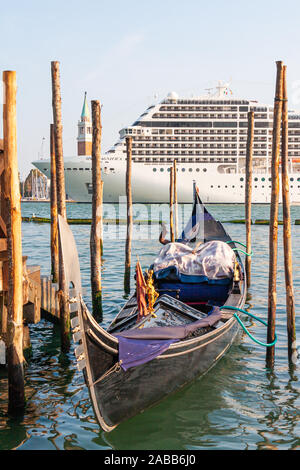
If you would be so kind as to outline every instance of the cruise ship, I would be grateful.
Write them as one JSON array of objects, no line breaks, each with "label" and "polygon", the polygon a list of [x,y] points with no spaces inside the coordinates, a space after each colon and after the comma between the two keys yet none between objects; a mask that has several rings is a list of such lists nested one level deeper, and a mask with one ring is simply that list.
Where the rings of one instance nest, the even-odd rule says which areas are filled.
[{"label": "cruise ship", "polygon": [[[254,110],[253,185],[252,203],[269,203],[271,194],[271,167],[273,118],[273,107],[251,100],[234,98],[228,84],[220,81],[216,89],[203,96],[195,98],[180,98],[175,92],[171,92],[161,101],[148,107],[132,125],[121,129],[119,139],[115,145],[102,155],[102,176],[104,183],[104,202],[117,203],[125,196],[126,152],[126,136],[132,136],[132,187],[133,203],[165,203],[169,201],[169,174],[174,158],[177,162],[178,203],[189,203],[192,199],[192,181],[195,180],[205,203],[245,203],[245,170],[248,111]],[[66,192],[69,198],[79,202],[91,202],[92,196],[91,156],[92,146],[92,127],[90,113],[85,92],[81,118],[78,123],[78,155],[74,157],[64,158]],[[290,110],[289,115],[289,163],[290,199],[292,204],[300,202],[300,115]],[[49,178],[50,174],[50,160],[37,160],[32,163]]]}]

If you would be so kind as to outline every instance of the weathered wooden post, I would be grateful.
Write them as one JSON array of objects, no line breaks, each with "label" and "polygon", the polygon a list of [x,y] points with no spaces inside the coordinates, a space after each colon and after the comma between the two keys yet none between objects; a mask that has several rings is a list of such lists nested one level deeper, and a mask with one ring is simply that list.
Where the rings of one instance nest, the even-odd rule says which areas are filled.
[{"label": "weathered wooden post", "polygon": [[174,209],[175,235],[175,239],[178,239],[178,206],[177,187],[177,164],[176,159],[174,159],[173,163],[173,167],[174,187]]},{"label": "weathered wooden post", "polygon": [[131,258],[131,254],[132,234],[133,226],[132,203],[131,175],[132,161],[132,137],[128,136],[130,137],[126,137],[127,160],[126,179],[126,184],[127,206],[127,232],[125,254],[125,264],[124,285],[124,289],[125,293],[130,293],[130,278]]},{"label": "weathered wooden post", "polygon": [[288,358],[291,361],[293,355],[296,351],[296,337],[295,314],[295,308],[293,284],[292,263],[292,251],[291,228],[290,203],[289,190],[288,157],[288,102],[286,76],[286,65],[283,68],[283,98],[282,121],[282,150],[281,154],[282,178],[282,192],[283,214],[283,235],[284,257],[285,273],[286,295],[287,322],[288,342]]},{"label": "weathered wooden post", "polygon": [[170,184],[169,188],[170,206],[170,236],[171,242],[174,242],[175,240],[174,229],[174,169],[172,166],[170,169]]},{"label": "weathered wooden post", "polygon": [[[63,152],[62,131],[61,95],[60,88],[60,83],[59,62],[53,61],[51,64],[52,86],[52,101],[54,128],[55,150],[57,185],[57,203],[58,213],[67,221],[65,195],[64,168]],[[59,251],[59,293],[60,313],[61,335],[61,346],[63,352],[68,352],[70,347],[70,315],[68,299],[68,292],[69,286],[66,285],[61,249]]]},{"label": "weathered wooden post", "polygon": [[8,317],[7,330],[7,345],[8,383],[9,390],[8,409],[9,413],[22,410],[25,406],[23,356],[23,273],[21,227],[21,206],[18,173],[17,150],[16,101],[16,71],[3,71],[3,78],[5,97],[3,111],[4,160],[5,162],[4,192],[5,204],[7,208],[8,266],[8,300],[7,313]]},{"label": "weathered wooden post", "polygon": [[[254,112],[250,111],[248,114],[248,130],[247,141],[246,164],[246,172],[245,195],[245,214],[246,236],[246,252],[251,254],[251,211],[252,189],[253,158],[253,151],[254,129]],[[250,287],[251,281],[251,256],[246,256],[245,262],[245,266],[247,281],[247,286]]]},{"label": "weathered wooden post", "polygon": [[[277,264],[278,232],[278,215],[279,193],[279,166],[280,144],[281,129],[282,109],[283,87],[283,65],[281,60],[276,62],[277,68],[276,87],[274,103],[273,133],[272,150],[272,163],[271,167],[272,187],[270,214],[269,237],[269,277],[268,300],[268,323],[267,342],[272,343],[275,338],[275,328],[276,306],[277,297],[276,290]],[[275,351],[275,346],[267,347],[266,356],[267,367],[272,367],[274,363]]]},{"label": "weathered wooden post", "polygon": [[51,266],[52,282],[57,283],[59,279],[59,259],[58,236],[58,222],[57,215],[58,217],[57,206],[57,189],[56,172],[55,149],[54,127],[53,124],[50,124],[50,154],[51,170],[50,193],[51,217]]},{"label": "weathered wooden post", "polygon": [[57,182],[57,198],[58,214],[67,219],[66,210],[66,196],[65,192],[64,169],[63,151],[62,128],[61,96],[59,62],[54,61],[51,62],[52,82],[52,99],[53,115],[54,125],[55,147],[56,164]]},{"label": "weathered wooden post", "polygon": [[102,322],[102,293],[101,270],[101,248],[102,242],[101,238],[102,232],[102,206],[103,182],[101,179],[101,134],[102,130],[101,121],[101,110],[99,101],[95,100],[91,102],[92,108],[92,123],[93,129],[92,152],[92,185],[93,189],[92,200],[92,217],[90,237],[91,276],[92,299],[93,309],[93,314]]}]

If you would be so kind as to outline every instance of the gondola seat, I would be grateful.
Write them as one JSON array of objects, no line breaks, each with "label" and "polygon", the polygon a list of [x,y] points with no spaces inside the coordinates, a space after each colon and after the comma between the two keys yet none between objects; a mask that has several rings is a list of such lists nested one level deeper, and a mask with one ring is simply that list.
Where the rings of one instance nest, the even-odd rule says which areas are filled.
[{"label": "gondola seat", "polygon": [[156,273],[155,280],[157,289],[160,295],[167,294],[183,302],[192,303],[208,303],[217,304],[225,302],[228,296],[230,288],[232,284],[232,278],[221,279],[217,280],[210,280],[204,276],[195,276],[179,275],[177,279],[175,279],[175,272],[171,277],[173,280],[169,278],[169,276],[164,277],[163,275],[168,273]]}]

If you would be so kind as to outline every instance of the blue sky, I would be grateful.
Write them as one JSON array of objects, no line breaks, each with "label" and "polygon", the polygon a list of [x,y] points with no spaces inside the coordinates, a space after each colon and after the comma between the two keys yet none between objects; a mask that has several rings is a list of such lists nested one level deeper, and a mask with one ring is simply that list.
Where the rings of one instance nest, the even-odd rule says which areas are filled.
[{"label": "blue sky", "polygon": [[[88,91],[88,100],[99,99],[103,105],[102,114],[103,133],[102,150],[105,151],[117,141],[120,128],[133,122],[154,99],[156,93],[161,100],[172,89],[183,96],[200,95],[207,88],[215,85],[218,80],[230,81],[234,96],[257,99],[265,103],[273,103],[276,69],[275,60],[283,60],[288,67],[288,88],[291,108],[300,109],[297,91],[300,87],[299,35],[300,31],[300,1],[255,0],[249,1],[155,0],[110,0],[42,0],[12,0],[8,2],[0,0],[1,70],[16,70],[18,85],[18,156],[21,175],[25,176],[31,168],[30,162],[38,157],[44,136],[44,157],[49,155],[49,125],[52,121],[50,64],[52,60],[60,61],[62,96],[64,156],[76,155],[77,122],[80,116],[84,91]],[[2,136],[2,111],[0,120]]]}]

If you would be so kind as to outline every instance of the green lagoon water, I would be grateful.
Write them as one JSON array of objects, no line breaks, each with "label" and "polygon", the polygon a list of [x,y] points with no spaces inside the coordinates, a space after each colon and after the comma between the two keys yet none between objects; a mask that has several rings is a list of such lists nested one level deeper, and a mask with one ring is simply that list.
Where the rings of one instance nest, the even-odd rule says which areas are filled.
[{"label": "green lagoon water", "polygon": [[[77,370],[73,347],[68,355],[61,357],[59,328],[44,320],[30,327],[32,346],[32,356],[25,369],[27,406],[23,416],[16,418],[7,417],[7,378],[5,369],[0,370],[0,450],[14,449],[31,450],[79,449],[154,450],[255,449],[300,449],[299,409],[300,397],[299,377],[300,361],[292,367],[288,366],[285,303],[285,293],[282,240],[282,227],[279,228],[277,335],[276,357],[274,370],[267,370],[265,364],[265,349],[252,342],[248,336],[242,334],[228,352],[209,373],[152,408],[122,424],[111,433],[105,433],[97,425],[82,374]],[[123,291],[125,236],[126,227],[107,226],[104,231],[103,300],[104,316],[103,327],[107,326],[126,300]],[[252,263],[252,285],[249,291],[247,309],[263,319],[267,318],[268,266],[268,242],[269,226],[252,226],[253,256]],[[23,238],[23,254],[28,256],[28,264],[40,264],[42,274],[50,274],[49,224],[24,223],[22,224]],[[157,238],[158,227],[153,228],[152,239],[146,236],[151,228],[142,226],[136,228],[132,258],[134,266],[138,254],[143,268],[148,266],[160,248]],[[71,226],[77,243],[81,266],[83,285],[86,289],[85,300],[90,307],[89,254],[89,226]],[[300,346],[300,226],[292,225],[293,262],[298,342]],[[244,207],[240,205],[210,205],[209,209],[218,220],[244,219]],[[49,203],[22,203],[22,214],[49,217]],[[91,216],[91,204],[68,204],[68,217],[86,218]],[[225,223],[225,227],[233,239],[245,242],[245,225]],[[266,341],[266,330],[264,326],[248,318],[246,323],[252,334],[262,341]],[[269,219],[269,207],[256,204],[253,208],[253,218]],[[292,207],[292,219],[300,219],[300,207]],[[145,218],[141,207],[136,218]],[[191,207],[183,206],[187,216]],[[133,402],[135,391],[131,390]]]}]

